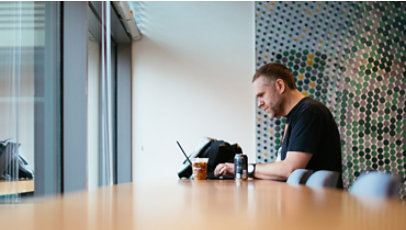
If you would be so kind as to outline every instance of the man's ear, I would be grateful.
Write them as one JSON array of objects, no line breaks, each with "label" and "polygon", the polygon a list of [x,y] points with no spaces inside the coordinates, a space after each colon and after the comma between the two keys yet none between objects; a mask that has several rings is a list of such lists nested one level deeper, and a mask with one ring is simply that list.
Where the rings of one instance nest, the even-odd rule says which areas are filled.
[{"label": "man's ear", "polygon": [[280,94],[284,93],[286,89],[286,87],[285,82],[281,79],[277,79],[275,83],[276,83],[275,85],[277,90],[279,93]]}]

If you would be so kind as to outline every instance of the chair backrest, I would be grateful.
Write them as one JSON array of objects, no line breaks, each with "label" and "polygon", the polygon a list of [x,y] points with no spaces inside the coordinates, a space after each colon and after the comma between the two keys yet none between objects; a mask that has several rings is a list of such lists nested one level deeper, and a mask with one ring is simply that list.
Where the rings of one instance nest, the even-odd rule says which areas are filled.
[{"label": "chair backrest", "polygon": [[294,185],[305,184],[308,179],[313,172],[313,170],[303,169],[297,169],[291,173],[288,178],[286,182],[291,185]]},{"label": "chair backrest", "polygon": [[396,176],[389,173],[374,171],[375,172],[370,172],[362,174],[359,176],[350,188],[349,193],[359,196],[369,196],[385,198],[399,196],[400,178],[399,176]]},{"label": "chair backrest", "polygon": [[339,177],[339,173],[334,171],[323,170],[319,170],[319,171],[314,172],[309,178],[306,183],[307,186],[312,187],[327,187],[336,188],[338,184]]}]

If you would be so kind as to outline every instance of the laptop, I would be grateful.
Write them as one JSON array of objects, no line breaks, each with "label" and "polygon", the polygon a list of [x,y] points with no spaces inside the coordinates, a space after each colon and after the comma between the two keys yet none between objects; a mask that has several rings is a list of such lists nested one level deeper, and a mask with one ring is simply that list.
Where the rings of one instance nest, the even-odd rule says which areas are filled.
[{"label": "laptop", "polygon": [[[200,141],[200,142],[195,151],[188,155],[186,153],[179,142],[180,141],[176,141],[182,153],[186,159],[183,161],[178,173],[179,178],[189,178],[193,175],[191,159],[197,158],[202,151],[201,150],[206,148],[207,145],[210,144],[210,138],[205,138]],[[219,179],[223,180],[230,179],[234,179],[234,175],[230,175],[226,176],[219,176],[221,177],[208,176],[207,179]]]}]

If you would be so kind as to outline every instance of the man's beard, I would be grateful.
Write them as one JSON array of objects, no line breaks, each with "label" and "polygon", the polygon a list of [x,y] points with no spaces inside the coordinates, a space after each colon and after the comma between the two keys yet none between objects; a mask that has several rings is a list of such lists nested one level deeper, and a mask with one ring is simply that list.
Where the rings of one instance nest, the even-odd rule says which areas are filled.
[{"label": "man's beard", "polygon": [[282,102],[281,100],[279,101],[273,106],[269,108],[270,110],[271,111],[267,114],[272,118],[278,118],[282,116]]}]

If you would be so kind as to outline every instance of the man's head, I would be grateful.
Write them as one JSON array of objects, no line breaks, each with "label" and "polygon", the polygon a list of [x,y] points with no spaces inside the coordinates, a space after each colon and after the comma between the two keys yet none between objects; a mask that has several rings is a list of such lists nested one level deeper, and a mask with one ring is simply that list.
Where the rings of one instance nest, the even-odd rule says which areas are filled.
[{"label": "man's head", "polygon": [[296,89],[296,86],[294,77],[290,70],[283,65],[278,63],[268,63],[259,68],[253,78],[252,83],[256,80],[261,77],[264,77],[270,80],[276,81],[278,79],[282,79],[285,83],[291,90]]},{"label": "man's head", "polygon": [[289,95],[289,92],[296,90],[296,86],[293,75],[286,67],[280,64],[276,63],[270,63],[260,67],[254,76],[252,81],[255,95],[258,100],[258,107],[262,107],[268,113],[271,118],[285,116],[285,108],[284,108],[287,95]]}]

